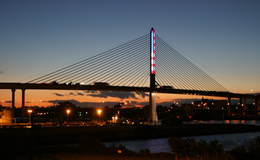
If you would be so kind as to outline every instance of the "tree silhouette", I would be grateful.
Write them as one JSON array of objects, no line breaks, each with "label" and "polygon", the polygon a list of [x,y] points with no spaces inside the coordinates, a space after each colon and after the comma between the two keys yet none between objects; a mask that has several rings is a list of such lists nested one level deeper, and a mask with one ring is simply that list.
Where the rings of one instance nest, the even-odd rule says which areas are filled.
[{"label": "tree silhouette", "polygon": [[197,142],[192,138],[183,139],[179,137],[175,138],[169,138],[168,143],[170,146],[172,150],[172,152],[176,155],[192,156],[195,157],[198,155],[212,154],[219,153],[219,154],[223,152],[223,146],[216,140],[212,140],[209,142],[208,142],[201,140]]},{"label": "tree silhouette", "polygon": [[76,116],[76,105],[71,103],[72,102],[66,101],[62,102],[58,102],[60,103],[56,106],[55,114],[55,117],[59,119],[60,124],[64,123],[63,122],[63,121],[67,121],[67,117],[68,115],[67,110],[70,110],[69,116],[69,120],[74,120]]}]

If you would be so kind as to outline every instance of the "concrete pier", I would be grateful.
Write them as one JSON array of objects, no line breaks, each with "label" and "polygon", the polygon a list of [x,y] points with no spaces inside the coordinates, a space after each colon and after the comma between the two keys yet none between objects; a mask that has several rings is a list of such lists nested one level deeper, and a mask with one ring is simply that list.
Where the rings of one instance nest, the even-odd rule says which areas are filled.
[{"label": "concrete pier", "polygon": [[25,89],[22,89],[22,122],[24,122],[25,116]]},{"label": "concrete pier", "polygon": [[11,92],[12,90],[12,109],[16,108],[15,107],[15,93],[16,89],[12,89]]},{"label": "concrete pier", "polygon": [[150,91],[150,104],[149,108],[150,106],[149,115],[149,121],[153,122],[157,122],[158,120],[156,105],[156,93],[154,92],[151,93]]}]

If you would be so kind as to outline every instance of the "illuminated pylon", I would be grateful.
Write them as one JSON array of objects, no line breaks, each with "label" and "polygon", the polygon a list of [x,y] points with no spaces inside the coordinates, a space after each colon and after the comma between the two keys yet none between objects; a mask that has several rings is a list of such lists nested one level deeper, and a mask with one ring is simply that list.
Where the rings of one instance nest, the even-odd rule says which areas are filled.
[{"label": "illuminated pylon", "polygon": [[157,92],[153,91],[155,87],[155,30],[152,28],[151,27],[150,34],[150,90],[150,98],[149,115],[149,121],[156,122],[158,121],[158,119],[156,107],[156,93]]}]

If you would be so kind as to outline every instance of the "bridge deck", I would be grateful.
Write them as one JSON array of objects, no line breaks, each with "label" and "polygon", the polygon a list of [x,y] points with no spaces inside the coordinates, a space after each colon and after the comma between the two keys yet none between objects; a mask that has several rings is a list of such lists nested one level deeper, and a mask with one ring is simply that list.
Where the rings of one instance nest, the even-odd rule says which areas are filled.
[{"label": "bridge deck", "polygon": [[260,99],[260,96],[255,95],[243,94],[228,92],[207,91],[193,90],[170,89],[161,88],[157,88],[153,89],[146,87],[135,87],[115,86],[104,86],[84,85],[75,85],[55,84],[44,84],[24,83],[0,83],[0,89],[22,89],[29,90],[27,89],[40,90],[92,90],[109,91],[113,91],[134,92],[151,92],[149,91],[160,93],[177,94],[194,95],[213,96],[222,97],[239,98],[256,99]]}]

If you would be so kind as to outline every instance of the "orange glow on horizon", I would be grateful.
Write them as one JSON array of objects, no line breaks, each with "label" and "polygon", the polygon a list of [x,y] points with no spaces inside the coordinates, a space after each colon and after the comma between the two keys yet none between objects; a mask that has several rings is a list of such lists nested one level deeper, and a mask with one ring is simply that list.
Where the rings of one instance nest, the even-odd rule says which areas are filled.
[{"label": "orange glow on horizon", "polygon": [[[59,91],[53,90],[55,91],[43,90],[26,90],[25,95],[25,106],[32,107],[30,106],[47,107],[57,105],[59,101],[69,101],[74,100],[80,102],[78,103],[90,102],[96,105],[96,107],[105,107],[107,103],[108,104],[112,102],[114,102],[118,103],[124,101],[135,102],[132,104],[138,107],[143,107],[144,102],[149,103],[149,96],[143,97],[136,94],[136,98],[127,98],[123,99],[116,97],[109,97],[105,98],[89,96],[85,93],[82,91]],[[157,103],[170,102],[178,101],[181,102],[181,100],[188,99],[196,99],[200,100],[203,96],[205,100],[206,99],[228,99],[224,97],[218,97],[193,95],[173,94],[162,94],[157,93],[157,97],[156,101]],[[0,94],[1,98],[0,97],[1,105],[2,105],[6,107],[11,107],[12,103],[11,104],[12,98],[12,94],[11,90],[0,90]],[[16,90],[15,95],[15,107],[20,108],[22,99],[22,94],[21,90]],[[57,96],[55,93],[59,93],[61,95]],[[81,93],[85,95],[80,95]],[[100,103],[103,102],[105,103]]]}]

